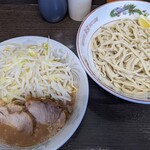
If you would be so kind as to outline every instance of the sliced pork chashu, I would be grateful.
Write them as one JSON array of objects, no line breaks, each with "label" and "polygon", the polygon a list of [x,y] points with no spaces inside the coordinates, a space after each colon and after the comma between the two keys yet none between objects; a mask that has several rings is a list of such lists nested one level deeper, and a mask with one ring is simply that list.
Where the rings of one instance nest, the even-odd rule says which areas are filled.
[{"label": "sliced pork chashu", "polygon": [[2,123],[10,126],[15,128],[20,131],[27,132],[25,133],[32,134],[33,132],[33,126],[34,128],[33,122],[33,118],[26,112],[24,110],[23,106],[15,104],[16,103],[12,103],[8,104],[4,106],[0,106],[0,123]]},{"label": "sliced pork chashu", "polygon": [[34,129],[37,123],[54,127],[57,129],[63,127],[69,115],[72,111],[73,106],[72,108],[73,103],[66,103],[66,105],[61,101],[53,100],[48,98],[44,99],[40,98],[29,98],[31,99],[27,99],[26,102],[21,102],[18,100],[16,100],[6,105],[0,105],[0,123],[2,123],[10,126],[17,129],[18,131],[22,131],[27,133],[30,134],[34,133]]},{"label": "sliced pork chashu", "polygon": [[30,113],[35,117],[36,121],[42,124],[53,125],[55,124],[56,126],[61,128],[62,127],[63,127],[66,121],[67,117],[67,112],[63,107],[62,103],[57,102],[59,101],[55,101],[48,99],[44,100],[40,99],[35,99],[31,98],[33,99],[27,100],[26,105],[27,108]]}]

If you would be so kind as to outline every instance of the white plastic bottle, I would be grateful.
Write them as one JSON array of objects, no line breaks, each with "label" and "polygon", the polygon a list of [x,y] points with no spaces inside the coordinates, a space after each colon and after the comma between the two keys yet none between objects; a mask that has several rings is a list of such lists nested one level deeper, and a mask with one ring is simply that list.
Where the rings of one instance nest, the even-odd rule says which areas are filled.
[{"label": "white plastic bottle", "polygon": [[91,8],[92,0],[68,0],[68,4],[69,14],[70,18],[76,21],[82,21],[88,14],[91,10]]}]

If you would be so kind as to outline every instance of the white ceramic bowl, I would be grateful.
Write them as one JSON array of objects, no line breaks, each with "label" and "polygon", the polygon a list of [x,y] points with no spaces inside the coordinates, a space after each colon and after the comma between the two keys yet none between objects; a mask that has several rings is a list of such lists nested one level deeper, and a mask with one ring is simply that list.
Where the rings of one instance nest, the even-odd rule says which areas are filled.
[{"label": "white ceramic bowl", "polygon": [[[75,54],[68,48],[62,44],[58,42],[53,40],[49,40],[50,43],[54,50],[61,50],[61,55],[60,57],[67,53],[68,57],[67,63],[68,61],[72,67],[73,66],[75,69],[77,74],[78,84],[78,91],[76,97],[75,105],[74,110],[69,119],[63,128],[53,137],[46,141],[42,143],[31,147],[21,148],[16,147],[12,147],[8,145],[0,143],[0,150],[24,150],[22,149],[29,150],[56,150],[62,146],[73,134],[76,130],[80,124],[82,120],[85,113],[88,101],[89,91],[89,87],[88,83],[87,76],[79,60]],[[43,42],[47,42],[47,38],[34,36],[23,36],[25,37],[20,37],[11,39],[0,43],[0,51],[2,46],[3,45],[9,43],[15,43],[34,44],[42,44]]]},{"label": "white ceramic bowl", "polygon": [[117,1],[119,2],[114,2],[108,3],[97,8],[90,13],[84,20],[81,24],[78,31],[76,40],[77,52],[80,60],[84,68],[90,77],[100,86],[112,94],[120,98],[133,102],[145,104],[150,104],[150,93],[146,94],[143,96],[132,95],[128,95],[120,91],[118,91],[113,87],[111,87],[107,85],[103,82],[102,81],[94,64],[89,44],[92,36],[101,26],[110,22],[123,18],[129,18],[136,19],[138,18],[140,14],[138,13],[134,13],[134,12],[130,14],[128,9],[124,10],[123,8],[127,5],[136,7],[133,9],[138,9],[144,14],[150,15],[150,3],[146,2],[138,1]]}]

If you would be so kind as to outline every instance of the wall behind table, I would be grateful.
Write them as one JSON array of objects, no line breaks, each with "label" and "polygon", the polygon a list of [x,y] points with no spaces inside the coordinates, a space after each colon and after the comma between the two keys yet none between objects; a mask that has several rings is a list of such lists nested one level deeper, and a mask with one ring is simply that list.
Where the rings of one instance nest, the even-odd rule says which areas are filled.
[{"label": "wall behind table", "polygon": [[[0,0],[0,4],[36,4],[37,2],[37,0]],[[107,1],[105,0],[93,0],[93,4],[96,5],[100,5],[105,3]]]}]

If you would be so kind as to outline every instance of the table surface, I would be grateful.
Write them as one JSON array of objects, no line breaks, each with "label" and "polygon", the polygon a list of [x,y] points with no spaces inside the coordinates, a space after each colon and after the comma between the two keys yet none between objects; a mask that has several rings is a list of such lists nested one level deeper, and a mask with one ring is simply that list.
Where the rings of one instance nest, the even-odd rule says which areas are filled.
[{"label": "table surface", "polygon": [[[90,89],[88,106],[84,117],[79,127],[72,137],[59,149],[62,150],[120,150],[145,150],[150,149],[150,105],[143,105],[131,103],[118,98],[110,94],[98,86],[93,80],[88,77],[89,81],[89,89]],[[56,23],[49,23],[43,20],[39,13],[38,6],[35,4],[22,5],[4,4],[0,4],[0,42],[14,37],[29,35],[34,35],[48,37],[48,35],[53,39],[58,41],[62,43],[68,47],[77,55],[75,43],[76,41],[76,34],[81,22],[77,22],[70,19],[67,14],[62,22]],[[96,6],[92,7],[95,8]]]}]

